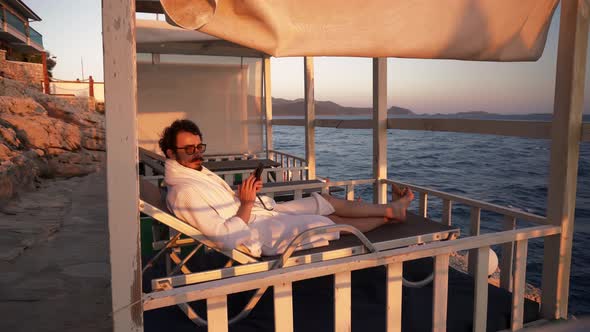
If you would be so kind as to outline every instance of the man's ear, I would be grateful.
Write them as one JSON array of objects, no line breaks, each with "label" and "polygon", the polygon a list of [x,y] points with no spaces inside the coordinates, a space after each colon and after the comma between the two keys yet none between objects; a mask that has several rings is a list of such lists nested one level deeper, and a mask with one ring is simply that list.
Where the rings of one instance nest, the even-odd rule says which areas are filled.
[{"label": "man's ear", "polygon": [[166,156],[170,159],[175,159],[175,155],[172,149],[167,149],[166,152]]}]

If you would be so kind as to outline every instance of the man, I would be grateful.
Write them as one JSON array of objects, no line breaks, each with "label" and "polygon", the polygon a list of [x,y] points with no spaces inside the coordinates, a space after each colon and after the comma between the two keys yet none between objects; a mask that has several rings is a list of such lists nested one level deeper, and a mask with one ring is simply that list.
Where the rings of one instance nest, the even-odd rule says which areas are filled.
[{"label": "man", "polygon": [[[159,142],[159,146],[167,158],[165,166],[165,182],[168,187],[167,204],[169,208],[176,216],[198,229],[220,248],[229,249],[245,247],[253,256],[281,254],[293,238],[305,230],[334,223],[353,225],[364,233],[391,221],[405,221],[406,210],[414,196],[410,189],[399,199],[389,204],[372,204],[355,201],[349,201],[315,193],[311,197],[279,204],[267,196],[256,198],[263,184],[251,174],[239,187],[236,194],[225,181],[202,165],[206,145],[202,142],[203,135],[196,124],[188,120],[177,120],[165,129]],[[313,236],[302,242],[297,250],[325,245],[331,240],[339,238],[337,233]]]}]

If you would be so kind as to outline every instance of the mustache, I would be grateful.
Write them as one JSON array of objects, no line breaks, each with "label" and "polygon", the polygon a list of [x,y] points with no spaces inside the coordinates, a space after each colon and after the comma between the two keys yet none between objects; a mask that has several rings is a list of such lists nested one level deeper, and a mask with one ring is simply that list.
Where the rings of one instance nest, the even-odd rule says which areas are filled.
[{"label": "mustache", "polygon": [[204,158],[201,156],[198,156],[194,157],[191,161],[191,162],[200,161],[204,161]]}]

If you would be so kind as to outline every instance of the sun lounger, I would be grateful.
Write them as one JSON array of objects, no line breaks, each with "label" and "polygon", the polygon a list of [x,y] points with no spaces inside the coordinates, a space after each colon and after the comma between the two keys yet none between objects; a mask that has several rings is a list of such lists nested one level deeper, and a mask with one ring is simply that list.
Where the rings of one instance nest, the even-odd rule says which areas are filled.
[{"label": "sun lounger", "polygon": [[[243,265],[193,274],[188,271],[184,270],[185,275],[162,278],[152,280],[152,290],[164,290],[191,284],[240,275],[265,271],[272,269],[334,259],[371,252],[420,244],[434,241],[449,240],[457,237],[460,229],[447,226],[419,216],[409,213],[406,221],[402,223],[392,223],[384,225],[373,231],[363,234],[354,227],[347,225],[337,225],[320,227],[306,231],[297,236],[287,248],[284,255],[258,258],[252,256],[244,249],[223,250],[215,248],[211,242],[195,228],[175,217],[166,207],[160,190],[157,186],[146,180],[142,179],[140,183],[140,208],[141,212],[150,216],[180,233],[190,237],[194,245],[204,245],[225,255],[233,261]],[[345,232],[339,240],[333,241],[327,246],[304,250],[296,251],[298,243],[309,236],[329,232]],[[260,289],[254,295],[244,310],[229,321],[232,323],[246,316],[263,294],[266,289]],[[192,321],[199,325],[206,324],[206,320],[201,319],[186,303],[179,306]],[[177,272],[189,258],[174,257],[173,259],[177,265],[172,272]],[[418,282],[403,281],[406,286],[420,286],[432,281],[430,277]],[[164,247],[162,252],[180,244],[178,234]],[[194,255],[196,249],[187,256]]]}]

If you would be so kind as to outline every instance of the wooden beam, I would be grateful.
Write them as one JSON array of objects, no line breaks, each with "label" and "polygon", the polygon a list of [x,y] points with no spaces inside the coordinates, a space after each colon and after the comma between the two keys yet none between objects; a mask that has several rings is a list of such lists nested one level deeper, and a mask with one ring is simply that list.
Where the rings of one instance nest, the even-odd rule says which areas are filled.
[{"label": "wooden beam", "polygon": [[[378,179],[387,179],[387,58],[373,58],[373,151],[373,178]],[[385,184],[376,183],[374,193],[374,203],[386,204],[387,199],[387,188]]]},{"label": "wooden beam", "polygon": [[111,276],[111,287],[114,331],[143,331],[143,319],[141,303],[141,273],[139,216],[138,201],[139,197],[137,131],[136,121],[137,107],[136,57],[135,48],[135,0],[103,1],[102,7],[103,55],[105,84],[106,120],[108,226]]},{"label": "wooden beam", "polygon": [[552,134],[547,212],[548,220],[561,227],[561,234],[545,239],[542,290],[542,313],[544,317],[550,319],[567,318],[572,246],[579,151],[579,143],[581,135],[588,36],[588,30],[590,6],[587,1],[569,0],[561,0],[560,31],[558,49]]},{"label": "wooden beam", "polygon": [[272,97],[271,70],[271,62],[269,57],[265,57],[263,60],[263,83],[264,89],[263,93],[264,99],[265,123],[266,143],[266,148],[267,158],[270,158],[270,151],[273,150],[273,139],[272,122],[273,118],[272,107]]},{"label": "wooden beam", "polygon": [[426,118],[420,119],[388,119],[388,129],[419,130],[449,132],[472,133],[520,137],[545,139],[550,137],[551,123],[546,121],[519,121],[497,120],[456,119],[438,119],[434,118],[430,119]]},{"label": "wooden beam", "polygon": [[[387,129],[431,131],[466,133],[532,138],[541,139],[547,139],[551,137],[551,122],[544,121],[492,120],[460,119],[416,118],[396,118],[387,120]],[[368,119],[342,120],[338,119],[316,119],[316,127],[322,127],[346,129],[372,129],[373,120]],[[306,123],[300,119],[278,119],[273,121],[273,125],[285,125],[302,126]],[[590,125],[584,125],[584,137],[581,139],[586,141],[590,140]]]},{"label": "wooden beam", "polygon": [[316,178],[316,167],[315,144],[315,117],[314,76],[314,66],[313,57],[304,57],[304,84],[305,92],[304,90],[305,98],[305,145],[306,161],[308,168],[308,179],[312,180]]},{"label": "wooden beam", "polygon": [[224,40],[205,40],[207,41],[191,42],[157,42],[137,43],[137,53],[175,54],[195,55],[235,56],[252,57],[262,57],[267,56],[265,53],[252,49]]},{"label": "wooden beam", "polygon": [[[487,135],[494,135],[514,137],[521,137],[539,139],[547,139],[551,138],[551,123],[543,121],[526,121],[492,120],[456,119],[432,119],[412,118],[396,119],[388,119],[388,129],[431,131],[469,133]],[[325,119],[316,119],[315,123],[316,127],[321,127],[345,129],[372,129],[372,120],[365,120],[361,119],[353,120]],[[304,126],[305,122],[301,119],[275,119],[272,124],[277,125]],[[590,124],[582,124],[582,132],[580,141],[590,141]]]}]

